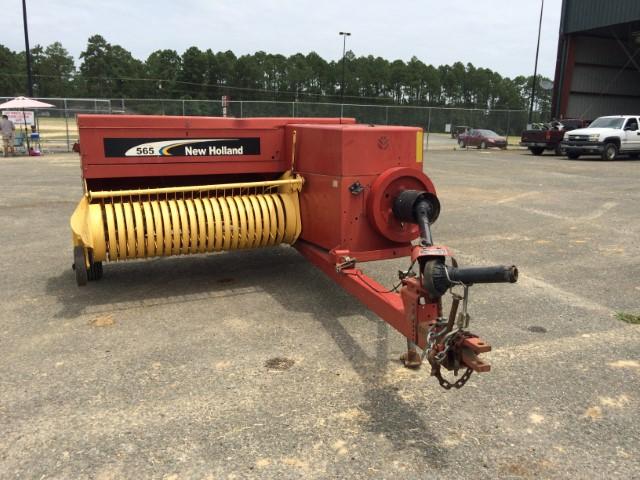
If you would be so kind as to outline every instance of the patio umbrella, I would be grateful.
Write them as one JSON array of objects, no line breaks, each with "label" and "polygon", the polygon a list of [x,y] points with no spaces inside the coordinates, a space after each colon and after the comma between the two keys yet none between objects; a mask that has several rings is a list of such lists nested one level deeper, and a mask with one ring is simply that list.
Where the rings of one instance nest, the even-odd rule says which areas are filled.
[{"label": "patio umbrella", "polygon": [[29,136],[26,133],[26,118],[25,109],[29,109],[50,108],[55,107],[54,105],[29,98],[24,96],[20,96],[15,98],[4,103],[0,104],[0,108],[11,109],[21,109],[23,113],[23,122],[25,130],[25,135],[27,142],[27,152],[30,152]]}]

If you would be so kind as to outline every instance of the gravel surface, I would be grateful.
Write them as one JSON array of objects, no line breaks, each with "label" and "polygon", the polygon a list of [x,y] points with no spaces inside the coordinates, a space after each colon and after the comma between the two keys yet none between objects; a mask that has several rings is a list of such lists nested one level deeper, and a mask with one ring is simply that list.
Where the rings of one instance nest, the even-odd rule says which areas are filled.
[{"label": "gravel surface", "polygon": [[[461,264],[517,264],[521,273],[518,285],[474,286],[471,296],[472,329],[493,345],[491,373],[474,375],[463,390],[446,392],[423,370],[405,370],[397,360],[406,345],[403,338],[288,247],[105,265],[104,279],[81,289],[75,285],[71,264],[69,217],[81,195],[78,159],[75,155],[51,155],[38,158],[0,158],[0,259],[4,273],[0,278],[0,478],[61,478],[84,479],[137,478],[640,478],[640,327],[616,320],[616,312],[640,314],[640,161],[571,161],[553,156],[533,157],[524,151],[429,151],[424,166],[438,188],[444,210],[434,228],[434,239],[453,248]],[[365,271],[390,286],[406,260],[363,264]]]}]

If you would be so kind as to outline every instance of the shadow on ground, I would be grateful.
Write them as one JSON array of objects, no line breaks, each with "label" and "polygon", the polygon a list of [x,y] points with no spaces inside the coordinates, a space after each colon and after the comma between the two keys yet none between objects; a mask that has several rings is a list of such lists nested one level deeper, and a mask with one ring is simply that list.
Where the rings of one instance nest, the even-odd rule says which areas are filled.
[{"label": "shadow on ground", "polygon": [[[432,468],[444,468],[447,464],[447,452],[439,446],[438,441],[424,420],[424,412],[420,412],[400,396],[397,387],[383,381],[390,365],[397,367],[399,360],[389,360],[389,335],[400,335],[336,285],[291,248],[278,247],[267,249],[141,261],[106,264],[104,278],[83,288],[77,287],[71,269],[47,280],[46,293],[54,297],[62,308],[54,317],[61,319],[75,318],[82,315],[161,304],[175,304],[210,298],[213,303],[217,299],[239,297],[259,291],[267,293],[287,310],[299,314],[311,315],[325,330],[348,360],[365,387],[360,407],[367,415],[368,421],[364,428],[377,435],[383,435],[398,450],[412,449],[419,452]],[[360,314],[376,325],[375,355],[369,356],[338,319]],[[424,368],[418,375],[429,375]]]}]

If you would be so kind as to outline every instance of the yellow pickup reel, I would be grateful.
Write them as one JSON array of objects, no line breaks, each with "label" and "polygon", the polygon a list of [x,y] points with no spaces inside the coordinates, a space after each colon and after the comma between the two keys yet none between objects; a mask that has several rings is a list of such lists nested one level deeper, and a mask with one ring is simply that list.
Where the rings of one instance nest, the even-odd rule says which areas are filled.
[{"label": "yellow pickup reel", "polygon": [[303,178],[288,172],[278,180],[183,187],[91,192],[86,193],[71,217],[71,225],[74,250],[74,268],[78,285],[86,285],[87,281],[101,279],[103,271],[102,262],[252,248],[294,243],[302,231],[298,196],[303,184]]}]

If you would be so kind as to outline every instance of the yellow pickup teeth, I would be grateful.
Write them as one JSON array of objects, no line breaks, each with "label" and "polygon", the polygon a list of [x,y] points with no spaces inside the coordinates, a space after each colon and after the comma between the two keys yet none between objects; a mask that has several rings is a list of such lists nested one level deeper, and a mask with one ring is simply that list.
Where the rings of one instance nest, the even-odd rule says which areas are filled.
[{"label": "yellow pickup teeth", "polygon": [[[297,237],[297,193],[289,194],[273,194],[181,200],[157,200],[150,202],[128,201],[101,202],[100,215],[106,219],[107,231],[102,240],[96,239],[98,244],[104,243],[104,251],[109,260],[122,260],[126,258],[143,258],[157,256],[208,252],[229,249],[257,248],[282,243],[293,243]],[[166,219],[162,212],[171,212]],[[156,204],[155,209],[149,204]]]},{"label": "yellow pickup teeth", "polygon": [[86,196],[76,210],[71,221],[75,244],[93,250],[93,261],[114,260],[211,252],[215,251],[263,247],[284,243],[290,244],[295,242],[301,231],[298,192],[303,181],[299,176],[282,181],[255,183],[245,185],[233,184],[233,188],[204,187],[200,190],[196,187],[118,192],[96,192]]}]

